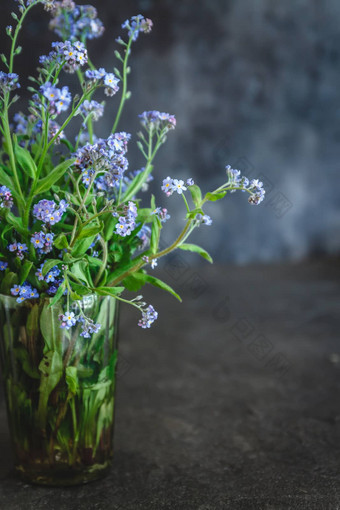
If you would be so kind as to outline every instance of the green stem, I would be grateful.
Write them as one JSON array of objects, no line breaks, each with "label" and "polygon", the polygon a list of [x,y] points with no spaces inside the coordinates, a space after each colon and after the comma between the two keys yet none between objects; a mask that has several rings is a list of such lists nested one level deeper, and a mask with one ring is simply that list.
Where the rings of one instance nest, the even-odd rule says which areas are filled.
[{"label": "green stem", "polygon": [[160,143],[160,139],[158,138],[155,148],[151,154],[148,158],[143,175],[142,179],[130,187],[123,196],[122,199],[122,203],[123,203],[129,200],[135,196],[145,183],[151,171],[151,169],[152,163],[159,149],[162,144]]},{"label": "green stem", "polygon": [[101,266],[99,270],[96,278],[94,283],[96,287],[97,286],[106,268],[108,259],[108,249],[107,244],[104,239],[100,236],[100,240],[99,241],[102,247],[103,251],[102,265]]},{"label": "green stem", "polygon": [[189,214],[190,210],[190,209],[186,198],[183,192],[182,195],[184,202],[186,206],[187,211]]},{"label": "green stem", "polygon": [[132,43],[132,37],[130,37],[130,38],[125,51],[125,56],[123,64],[123,75],[122,79],[123,85],[122,94],[120,103],[114,124],[111,131],[113,133],[115,133],[122,113],[125,103],[127,99],[126,94],[127,96],[127,75],[128,61],[131,47]]}]

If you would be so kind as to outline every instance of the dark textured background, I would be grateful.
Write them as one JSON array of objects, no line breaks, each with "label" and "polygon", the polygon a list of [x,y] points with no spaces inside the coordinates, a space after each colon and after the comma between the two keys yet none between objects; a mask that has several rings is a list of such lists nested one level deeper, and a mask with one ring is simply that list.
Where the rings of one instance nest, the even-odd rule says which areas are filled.
[{"label": "dark textured background", "polygon": [[[90,43],[90,53],[95,62],[109,69],[113,62],[114,38],[121,33],[120,23],[132,15],[140,12],[154,20],[155,28],[151,35],[141,37],[135,46],[132,61],[133,71],[130,82],[133,94],[120,127],[135,133],[138,128],[137,114],[147,109],[158,109],[177,114],[178,126],[158,158],[155,172],[157,189],[164,176],[193,177],[207,191],[224,179],[224,165],[230,163],[253,177],[258,176],[266,183],[268,198],[259,208],[249,206],[244,195],[238,194],[208,208],[215,225],[209,229],[203,226],[197,237],[219,261],[229,260],[240,263],[298,258],[313,254],[336,253],[340,250],[339,173],[340,103],[339,72],[340,46],[340,4],[335,0],[288,0],[284,2],[269,0],[188,0],[181,2],[166,0],[128,0],[93,1],[107,29],[103,38]],[[31,63],[48,50],[49,42],[58,39],[46,30],[47,15],[39,8],[32,14],[23,39],[24,53],[18,60],[18,70],[22,74],[32,71]],[[168,204],[177,220],[183,221],[179,198],[162,196],[163,204]],[[1,24],[7,24],[13,0],[4,0],[2,6]],[[139,168],[143,163],[131,145],[131,168]],[[166,228],[169,240],[176,235],[179,226],[175,221]],[[112,99],[107,110],[115,111],[118,100]],[[103,124],[100,135],[107,135]]]}]

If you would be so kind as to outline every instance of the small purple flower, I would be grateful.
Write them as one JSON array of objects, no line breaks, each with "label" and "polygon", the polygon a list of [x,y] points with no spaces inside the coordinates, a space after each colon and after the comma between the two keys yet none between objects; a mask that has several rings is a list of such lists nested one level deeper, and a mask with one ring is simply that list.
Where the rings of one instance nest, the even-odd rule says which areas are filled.
[{"label": "small purple flower", "polygon": [[59,222],[62,218],[63,213],[65,212],[68,206],[67,202],[65,200],[61,200],[58,209],[57,204],[53,201],[48,200],[44,199],[38,202],[38,203],[34,205],[33,210],[33,215],[39,220],[49,225],[53,225]]},{"label": "small purple flower", "polygon": [[5,271],[7,269],[8,265],[8,263],[3,261],[0,261],[0,271]]},{"label": "small purple flower", "polygon": [[142,327],[143,329],[150,328],[152,323],[158,318],[158,312],[156,312],[152,305],[150,305],[144,310],[142,310],[142,318],[138,321],[138,326]]},{"label": "small purple flower", "polygon": [[30,299],[34,299],[39,298],[39,294],[37,290],[33,288],[29,291],[29,297]]},{"label": "small purple flower", "polygon": [[[61,39],[80,39],[82,40],[98,38],[103,34],[104,30],[103,24],[97,16],[97,11],[92,5],[77,5],[71,0],[65,0],[56,2],[52,11],[52,19],[50,23],[50,28],[56,32]],[[74,45],[76,49],[82,50],[81,44],[78,40]]]},{"label": "small purple flower", "polygon": [[38,249],[38,253],[40,254],[44,253],[46,254],[52,251],[54,235],[53,233],[46,234],[43,232],[37,232],[31,237],[31,241],[34,246]]},{"label": "small purple flower", "polygon": [[163,180],[163,184],[161,188],[166,194],[168,196],[172,195],[173,191],[174,193],[173,182],[174,182],[173,179],[168,176],[167,178]]},{"label": "small purple flower", "polygon": [[15,285],[12,289],[11,287],[11,293],[14,297],[15,296],[19,295],[20,291],[20,287],[18,284],[16,287]]},{"label": "small purple flower", "polygon": [[194,184],[194,180],[191,178],[187,179],[186,185],[187,184],[189,186],[195,185]]},{"label": "small purple flower", "polygon": [[59,326],[63,329],[69,329],[76,324],[77,320],[78,320],[74,313],[75,312],[71,312],[67,311],[63,316],[63,314],[59,315],[59,319],[61,323],[61,326]]},{"label": "small purple flower", "polygon": [[51,84],[51,82],[47,82],[41,86],[40,90],[45,98],[51,103],[54,103],[59,99],[60,95],[60,90],[56,87]]},{"label": "small purple flower", "polygon": [[0,72],[0,90],[1,90],[5,93],[11,92],[12,91],[18,88],[20,88],[20,84],[18,82],[19,77],[17,74],[13,73],[5,73],[1,71]]},{"label": "small purple flower", "polygon": [[199,223],[200,224],[204,224],[208,226],[210,226],[212,223],[212,219],[207,215],[203,215],[199,213],[199,214],[196,215],[196,219]]},{"label": "small purple flower", "polygon": [[184,186],[184,182],[183,180],[173,179],[173,189],[175,192],[176,190],[178,194],[182,194],[184,190],[185,191],[188,189]]},{"label": "small purple flower", "polygon": [[27,245],[23,243],[14,242],[13,244],[8,245],[8,247],[9,251],[13,252],[17,252],[16,255],[16,256],[22,260],[24,257],[24,253],[28,251]]},{"label": "small purple flower", "polygon": [[104,85],[109,88],[113,90],[113,94],[114,93],[118,92],[119,89],[118,84],[120,80],[112,73],[107,73],[104,78]]},{"label": "small purple flower", "polygon": [[60,271],[56,265],[51,271],[49,271],[45,277],[45,281],[49,283],[51,283],[55,282],[57,277],[60,275]]},{"label": "small purple flower", "polygon": [[83,338],[90,338],[93,333],[97,333],[100,329],[101,328],[101,324],[95,324],[92,320],[85,317],[81,317],[78,321],[82,323],[82,330],[80,334]]},{"label": "small purple flower", "polygon": [[130,20],[126,20],[122,25],[122,28],[128,30],[128,36],[131,37],[134,42],[138,39],[139,33],[150,33],[152,29],[153,24],[151,20],[147,18],[145,18],[141,15],[136,15],[138,16],[133,16]]},{"label": "small purple flower", "polygon": [[19,303],[23,302],[27,299],[34,299],[39,298],[39,294],[37,290],[25,282],[24,284],[20,286],[21,285],[14,286],[11,290],[11,294],[14,296],[18,296],[16,301]]},{"label": "small purple flower", "polygon": [[85,117],[87,117],[90,113],[92,121],[97,121],[103,116],[104,112],[104,105],[94,100],[88,101],[90,100],[85,100],[83,104],[81,106],[79,110],[81,114]]},{"label": "small purple flower", "polygon": [[[31,241],[36,248],[43,248],[44,246],[45,239],[44,237],[44,233],[42,232],[38,232],[40,233],[36,233],[31,237]],[[41,267],[42,269],[42,266]]]},{"label": "small purple flower", "polygon": [[120,217],[115,227],[116,231],[115,233],[123,237],[130,234],[131,232],[130,227],[129,229],[129,224],[126,219],[127,218],[121,217]]},{"label": "small purple flower", "polygon": [[13,199],[11,191],[5,186],[0,186],[0,208],[6,208],[11,209],[13,205]]},{"label": "small purple flower", "polygon": [[139,115],[139,117],[141,120],[141,124],[148,130],[164,131],[164,134],[170,130],[175,129],[176,125],[176,117],[173,115],[167,113],[161,112],[155,110],[153,111],[146,111]]},{"label": "small purple flower", "polygon": [[42,263],[35,274],[37,277],[39,281],[43,281],[44,280],[44,276],[42,270],[43,272],[44,263]]}]

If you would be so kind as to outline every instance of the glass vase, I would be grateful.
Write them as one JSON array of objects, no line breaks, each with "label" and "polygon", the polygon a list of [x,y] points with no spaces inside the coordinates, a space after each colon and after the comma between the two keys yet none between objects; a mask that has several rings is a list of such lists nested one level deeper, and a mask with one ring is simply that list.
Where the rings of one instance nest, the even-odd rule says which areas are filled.
[{"label": "glass vase", "polygon": [[117,354],[118,301],[109,296],[90,295],[73,305],[73,312],[82,313],[101,325],[100,330],[89,338],[80,337],[81,323],[68,330],[60,328],[59,315],[66,309],[62,301],[50,307],[50,299],[29,301],[18,304],[14,297],[0,295],[0,353],[10,430],[15,456],[15,468],[24,480],[34,483],[48,485],[72,485],[89,482],[105,475],[110,467],[113,451],[114,403]]}]

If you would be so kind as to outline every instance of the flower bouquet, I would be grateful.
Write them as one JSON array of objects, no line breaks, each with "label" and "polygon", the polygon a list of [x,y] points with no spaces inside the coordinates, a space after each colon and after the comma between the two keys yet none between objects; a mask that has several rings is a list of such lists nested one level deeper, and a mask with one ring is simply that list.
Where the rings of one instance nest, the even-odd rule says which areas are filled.
[{"label": "flower bouquet", "polygon": [[[11,433],[16,457],[16,469],[30,482],[59,485],[85,482],[96,478],[107,470],[111,462],[115,379],[117,356],[117,311],[119,302],[129,303],[141,313],[138,326],[148,329],[157,317],[157,311],[139,295],[132,299],[123,298],[125,290],[137,292],[146,284],[154,285],[181,299],[170,286],[151,274],[159,259],[177,248],[197,253],[211,262],[211,256],[203,249],[185,241],[195,228],[213,223],[203,210],[205,202],[218,200],[237,190],[248,192],[250,204],[259,204],[264,197],[263,183],[241,176],[239,171],[227,167],[225,183],[215,190],[204,195],[192,179],[163,178],[161,185],[166,201],[175,193],[182,196],[185,220],[182,230],[170,246],[160,248],[160,237],[163,225],[170,217],[168,210],[151,196],[149,207],[142,207],[139,193],[147,191],[157,153],[176,124],[175,115],[148,110],[140,115],[141,129],[136,138],[143,162],[141,170],[130,170],[127,155],[131,135],[118,129],[124,105],[130,96],[127,85],[131,50],[138,37],[151,31],[153,22],[139,14],[122,24],[123,36],[116,39],[117,48],[114,52],[118,65],[109,70],[95,67],[88,54],[86,42],[103,34],[104,27],[93,6],[78,6],[71,0],[17,0],[16,12],[11,13],[15,24],[5,29],[11,43],[10,56],[1,55],[4,68],[0,73],[0,129],[2,137],[0,164],[0,350]],[[26,113],[16,112],[10,120],[9,113],[18,98],[20,78],[15,72],[15,57],[22,51],[17,41],[24,21],[30,10],[40,5],[51,14],[50,28],[59,36],[48,54],[40,57],[36,73],[30,77],[30,99]],[[103,117],[105,105],[115,120],[106,139],[96,137],[94,125]],[[63,73],[74,74],[74,91],[63,85]]]}]

